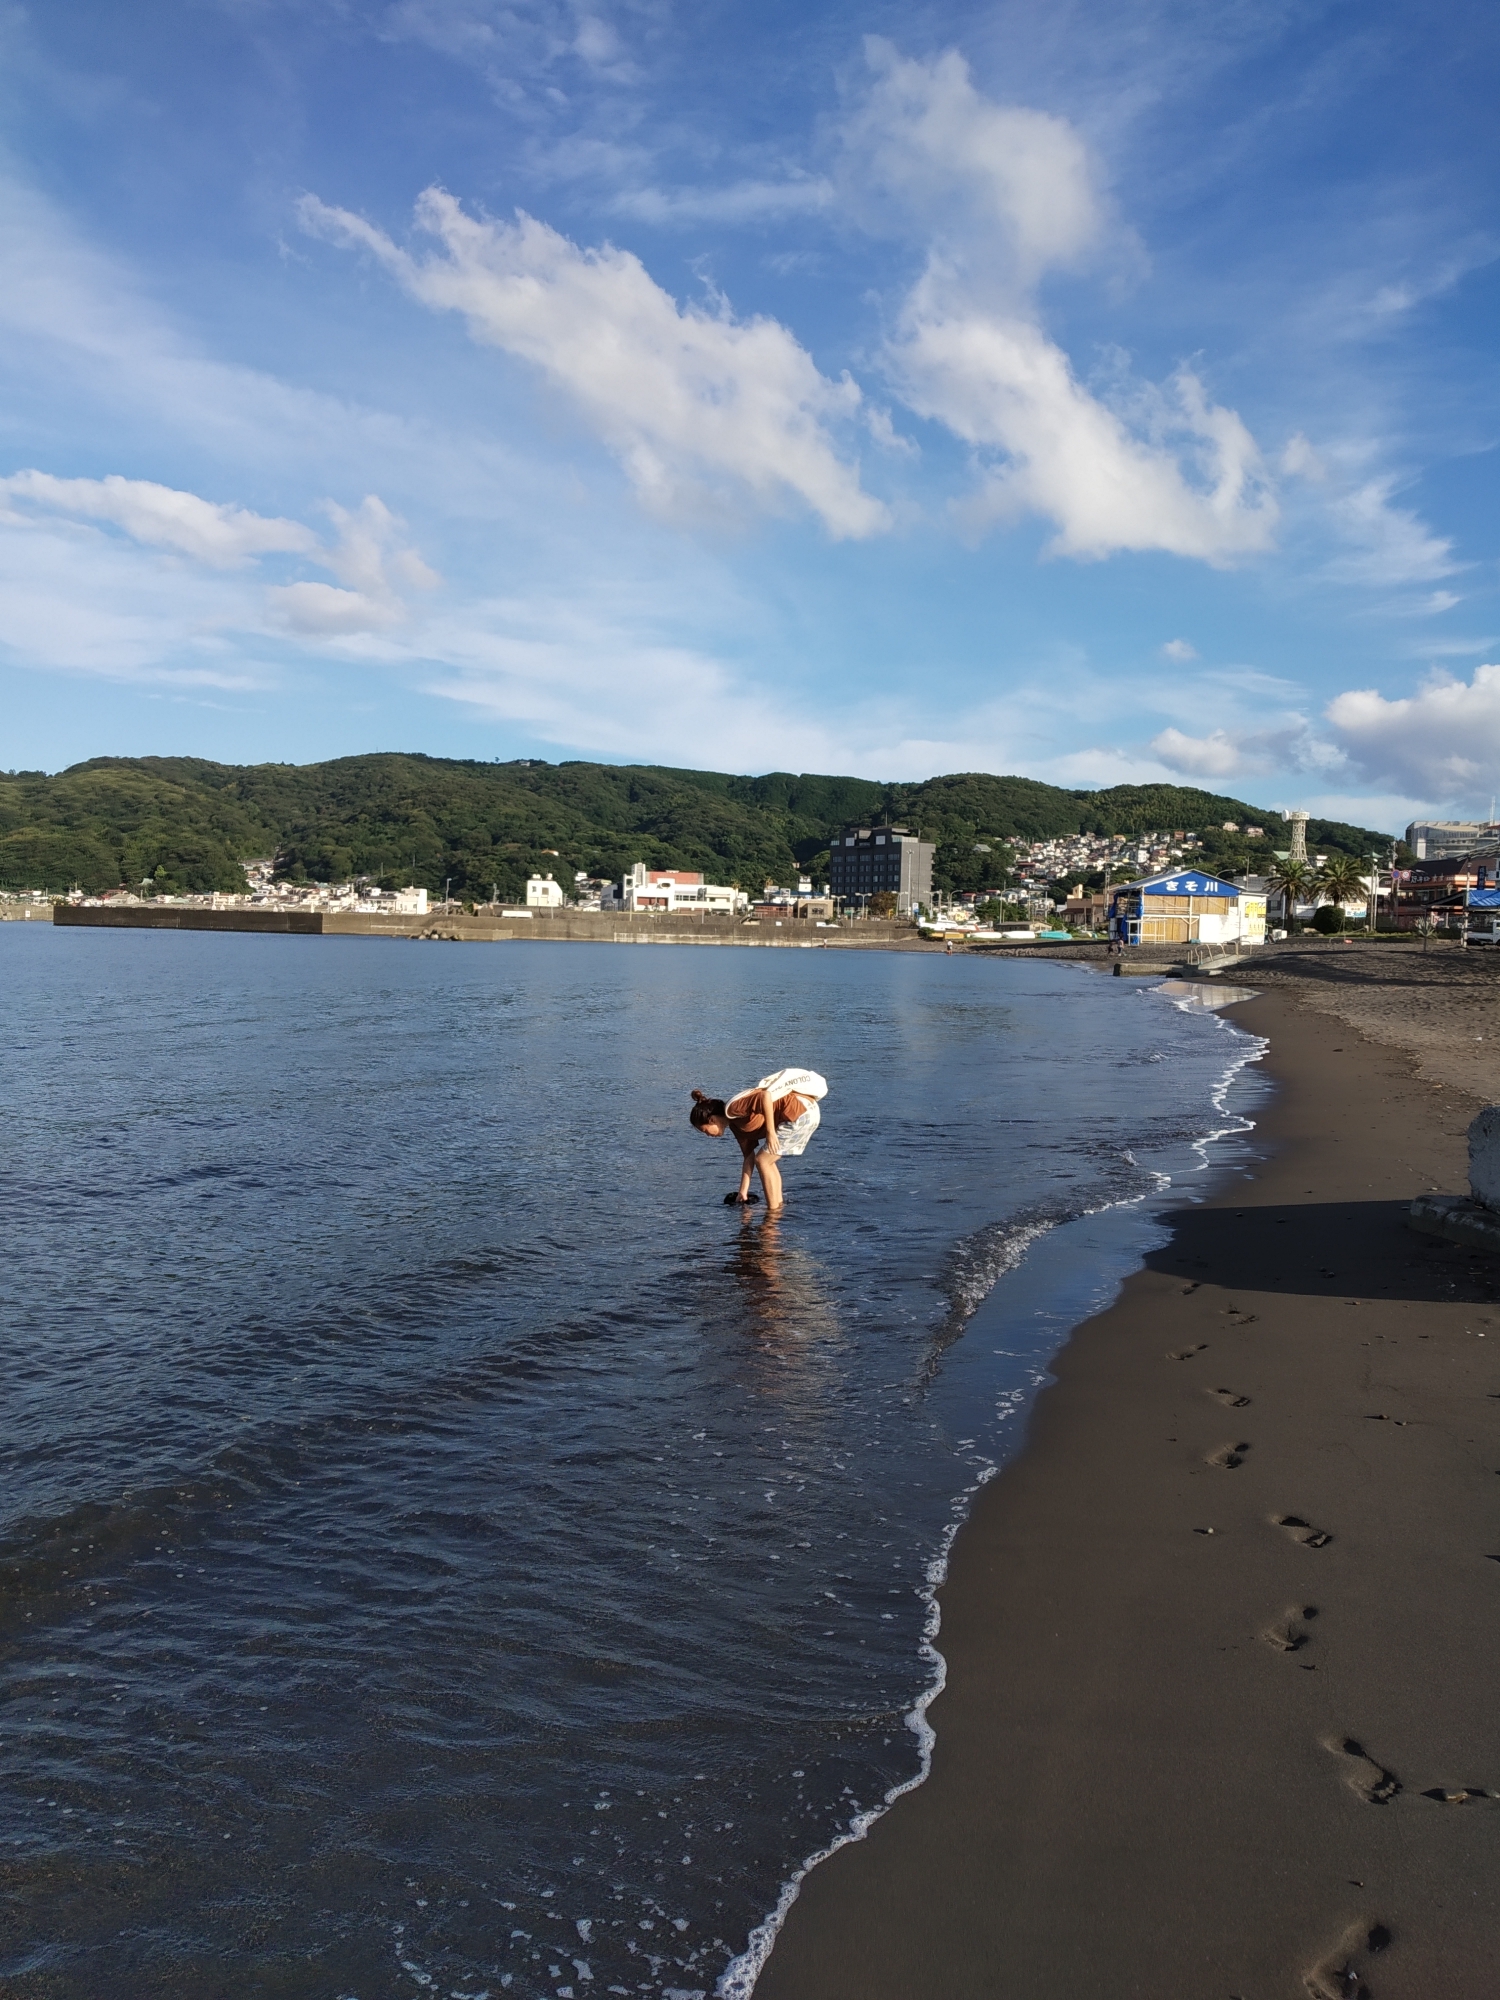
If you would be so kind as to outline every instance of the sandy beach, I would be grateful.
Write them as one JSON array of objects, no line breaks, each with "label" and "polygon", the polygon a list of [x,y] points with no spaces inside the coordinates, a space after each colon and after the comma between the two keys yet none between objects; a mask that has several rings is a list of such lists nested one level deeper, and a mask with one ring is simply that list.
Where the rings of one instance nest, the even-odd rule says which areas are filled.
[{"label": "sandy beach", "polygon": [[757,1988],[758,2000],[1054,2000],[1095,1993],[1116,2000],[1441,2000],[1500,1991],[1500,1730],[1493,1701],[1500,1632],[1500,1264],[1410,1231],[1405,1206],[1417,1192],[1465,1186],[1465,1128],[1478,1103],[1500,1095],[1500,1074],[1483,1038],[1499,1031],[1500,955],[1314,945],[1257,959],[1246,979],[1263,990],[1233,1017],[1271,1043],[1266,1067],[1277,1088],[1257,1130],[1261,1161],[1209,1202],[1176,1213],[1173,1239],[1061,1353],[1021,1454],[982,1494],[956,1545],[940,1608],[948,1684],[929,1712],[938,1737],[930,1780],[807,1878]]}]

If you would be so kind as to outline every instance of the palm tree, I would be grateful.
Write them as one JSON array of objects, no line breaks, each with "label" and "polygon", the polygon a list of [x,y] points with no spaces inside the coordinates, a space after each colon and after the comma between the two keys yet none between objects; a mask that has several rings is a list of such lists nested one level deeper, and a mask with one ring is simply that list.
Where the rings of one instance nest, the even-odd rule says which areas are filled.
[{"label": "palm tree", "polygon": [[1278,864],[1269,881],[1270,891],[1281,899],[1283,923],[1290,927],[1296,903],[1307,896],[1312,887],[1312,871],[1306,862],[1287,860]]},{"label": "palm tree", "polygon": [[1356,898],[1365,888],[1365,880],[1357,861],[1348,855],[1334,854],[1326,861],[1317,876],[1315,885],[1319,900],[1341,905]]}]

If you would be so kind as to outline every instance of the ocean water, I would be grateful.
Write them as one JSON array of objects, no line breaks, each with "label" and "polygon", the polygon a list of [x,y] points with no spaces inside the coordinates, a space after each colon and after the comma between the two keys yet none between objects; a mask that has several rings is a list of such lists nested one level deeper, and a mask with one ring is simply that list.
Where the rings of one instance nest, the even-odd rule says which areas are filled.
[{"label": "ocean water", "polygon": [[[1256,1095],[1250,1037],[1170,996],[1054,963],[829,951],[499,946],[63,931],[0,929],[6,1032],[3,1309],[7,1471],[0,1493],[0,1871],[11,1914],[0,1935],[0,1983],[11,1996],[272,1997],[746,1995],[799,1869],[921,1775],[934,1686],[932,1586],[967,1498],[1021,1440],[1028,1402],[1068,1328],[1102,1303],[1161,1230],[1158,1211],[1244,1163],[1243,1120]],[[787,1163],[785,1217],[725,1209],[738,1155],[687,1127],[690,1087],[725,1095],[785,1063],[821,1069],[832,1088],[807,1156]]]}]

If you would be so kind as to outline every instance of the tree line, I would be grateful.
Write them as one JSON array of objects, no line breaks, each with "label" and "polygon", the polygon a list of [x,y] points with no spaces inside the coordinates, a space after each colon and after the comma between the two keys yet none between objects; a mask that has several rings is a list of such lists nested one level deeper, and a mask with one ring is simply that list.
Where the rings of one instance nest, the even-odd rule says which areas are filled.
[{"label": "tree line", "polygon": [[[1221,872],[1267,871],[1290,837],[1278,814],[1229,797],[1164,784],[1075,791],[1020,777],[968,772],[902,785],[833,775],[776,773],[755,777],[654,766],[520,760],[501,764],[379,752],[309,765],[230,765],[193,758],[96,758],[62,771],[0,773],[0,887],[98,891],[147,883],[161,893],[244,890],[243,861],[273,857],[279,875],[296,882],[365,878],[391,888],[413,881],[432,892],[516,901],[531,872],[552,873],[570,890],[575,873],[614,879],[639,860],[653,867],[691,869],[754,892],[803,872],[824,879],[831,838],[847,823],[902,824],[936,842],[934,886],[947,892],[1004,889],[1013,878],[1015,842],[1084,833],[1128,835],[1183,829],[1202,835],[1194,859]],[[1390,848],[1390,836],[1336,822],[1312,821],[1308,845],[1356,857]],[[1263,839],[1222,833],[1225,821],[1262,827]]]}]

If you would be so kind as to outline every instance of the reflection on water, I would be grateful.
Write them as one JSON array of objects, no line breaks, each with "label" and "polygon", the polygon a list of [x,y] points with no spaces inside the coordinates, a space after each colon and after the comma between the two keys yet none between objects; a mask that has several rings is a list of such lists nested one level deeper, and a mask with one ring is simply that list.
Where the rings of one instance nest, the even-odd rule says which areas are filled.
[{"label": "reflection on water", "polygon": [[787,1361],[812,1362],[815,1353],[839,1337],[839,1316],[824,1270],[805,1246],[787,1241],[783,1216],[772,1214],[756,1215],[740,1210],[740,1230],[725,1268],[737,1285],[745,1313],[745,1327],[763,1347]]},{"label": "reflection on water", "polygon": [[1153,990],[1167,997],[1183,1008],[1213,1011],[1259,997],[1258,990],[1219,981],[1192,981],[1168,979],[1158,983]]}]

